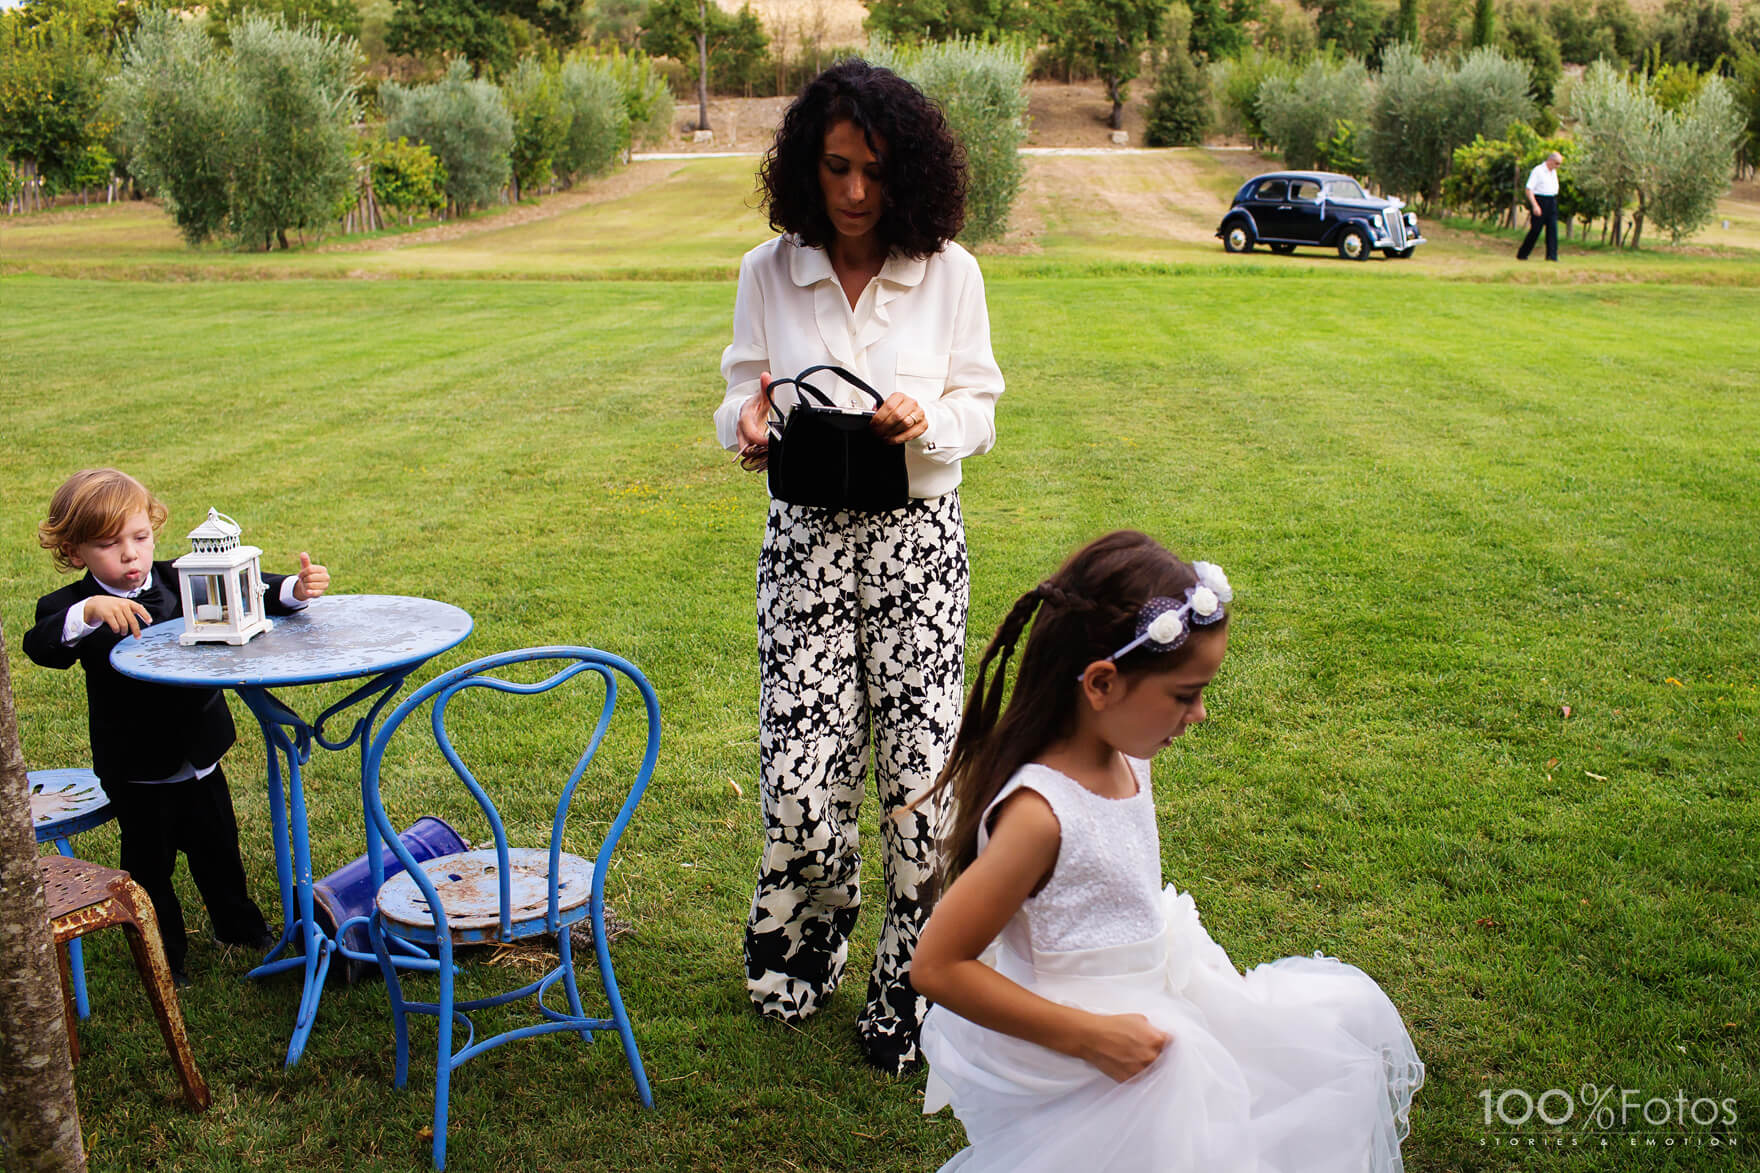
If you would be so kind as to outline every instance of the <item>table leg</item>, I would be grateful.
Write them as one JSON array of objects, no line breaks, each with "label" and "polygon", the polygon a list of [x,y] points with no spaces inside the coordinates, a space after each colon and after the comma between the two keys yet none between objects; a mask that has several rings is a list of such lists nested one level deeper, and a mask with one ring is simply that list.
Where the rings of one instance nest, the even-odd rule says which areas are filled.
[{"label": "table leg", "polygon": [[[266,742],[270,805],[285,923],[281,939],[261,964],[246,975],[257,979],[296,968],[304,970],[301,997],[286,1058],[288,1068],[298,1064],[313,1025],[335,943],[319,926],[313,913],[312,872],[309,851],[308,816],[300,768],[300,752],[282,726],[298,718],[259,689],[240,689],[240,695],[259,721]],[[300,957],[276,957],[296,940],[301,947]]]}]

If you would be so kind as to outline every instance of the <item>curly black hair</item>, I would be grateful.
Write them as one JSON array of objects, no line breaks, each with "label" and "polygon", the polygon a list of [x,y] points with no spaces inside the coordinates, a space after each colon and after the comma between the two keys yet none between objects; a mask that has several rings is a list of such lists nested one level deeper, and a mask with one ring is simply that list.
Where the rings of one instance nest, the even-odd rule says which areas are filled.
[{"label": "curly black hair", "polygon": [[825,248],[835,236],[818,178],[826,133],[838,121],[854,122],[880,160],[884,201],[877,229],[889,249],[917,260],[939,251],[964,225],[967,176],[965,154],[939,107],[916,86],[890,70],[854,57],[838,61],[808,83],[785,112],[774,143],[758,170],[759,188],[772,229],[797,235],[807,246]]}]

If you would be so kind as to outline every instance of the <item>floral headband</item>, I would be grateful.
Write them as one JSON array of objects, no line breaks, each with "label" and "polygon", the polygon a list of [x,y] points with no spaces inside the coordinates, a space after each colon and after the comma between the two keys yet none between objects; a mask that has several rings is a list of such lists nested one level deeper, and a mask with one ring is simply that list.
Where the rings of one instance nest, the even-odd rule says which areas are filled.
[{"label": "floral headband", "polygon": [[1197,562],[1192,565],[1199,581],[1186,591],[1183,600],[1157,596],[1145,603],[1138,616],[1135,638],[1112,653],[1110,659],[1115,661],[1142,646],[1157,654],[1171,652],[1184,643],[1192,626],[1207,626],[1217,623],[1226,617],[1224,605],[1232,600],[1233,593],[1227,577],[1220,567],[1208,562]]}]

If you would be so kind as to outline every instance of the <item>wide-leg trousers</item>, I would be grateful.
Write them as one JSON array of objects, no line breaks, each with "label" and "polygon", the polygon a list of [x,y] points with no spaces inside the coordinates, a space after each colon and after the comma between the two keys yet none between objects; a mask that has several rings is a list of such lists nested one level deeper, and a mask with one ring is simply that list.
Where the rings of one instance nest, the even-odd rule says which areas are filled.
[{"label": "wide-leg trousers", "polygon": [[957,492],[878,515],[825,510],[772,501],[757,576],[760,677],[760,758],[764,844],[745,942],[748,991],[761,1012],[788,1020],[813,1013],[840,984],[861,899],[858,817],[871,755],[881,809],[880,836],[886,907],[859,1032],[869,1057],[902,1065],[914,1059],[924,1003],[908,983],[908,966],[928,908],[945,802],[906,808],[933,785],[951,748],[962,705],[968,561]]}]

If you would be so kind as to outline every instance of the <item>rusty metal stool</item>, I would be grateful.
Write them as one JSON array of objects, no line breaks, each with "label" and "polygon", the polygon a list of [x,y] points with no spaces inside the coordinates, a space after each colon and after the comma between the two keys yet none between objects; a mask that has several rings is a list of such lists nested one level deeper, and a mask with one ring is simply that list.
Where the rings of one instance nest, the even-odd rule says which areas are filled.
[{"label": "rusty metal stool", "polygon": [[[118,926],[123,929],[183,1087],[185,1099],[195,1110],[207,1109],[211,1097],[189,1046],[185,1026],[150,898],[127,872],[63,856],[44,856],[40,862],[54,941],[58,947],[99,929]],[[66,953],[59,950],[71,1055],[78,1062],[77,1020]]]},{"label": "rusty metal stool", "polygon": [[[116,816],[95,773],[82,767],[28,772],[27,778],[36,843],[52,841],[62,856],[73,857],[70,838],[73,834],[93,828]],[[74,1000],[80,1020],[88,1017],[90,1012],[85,980],[82,948],[77,940],[67,945],[70,962]]]}]

